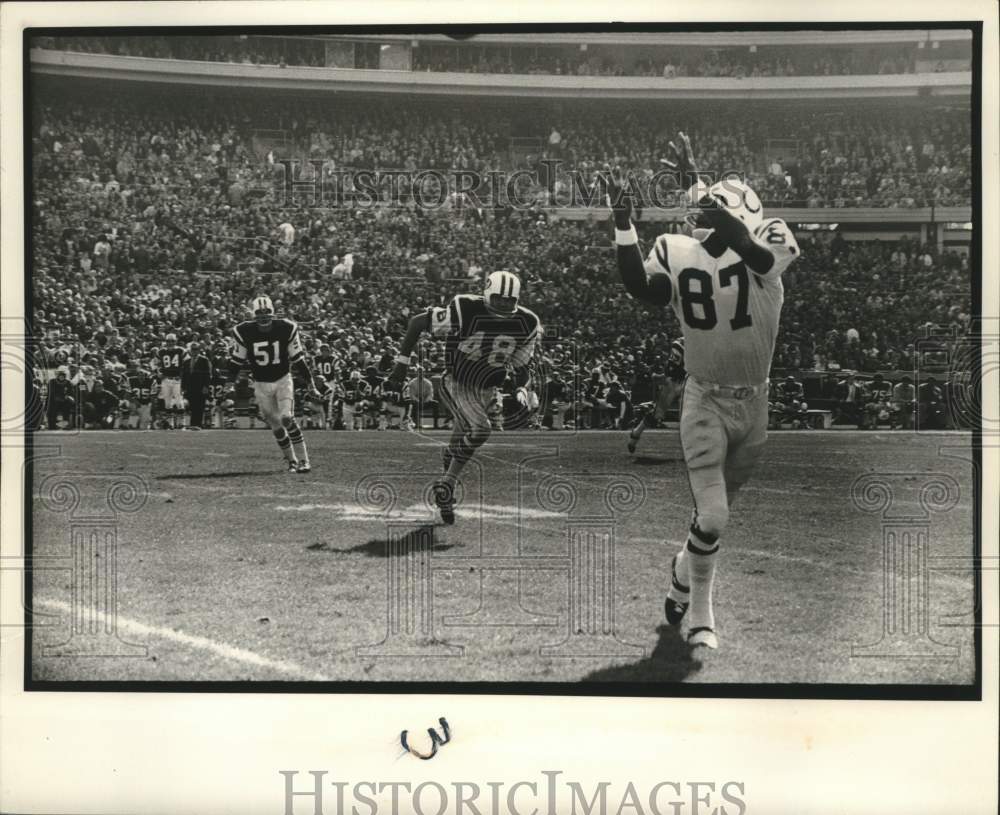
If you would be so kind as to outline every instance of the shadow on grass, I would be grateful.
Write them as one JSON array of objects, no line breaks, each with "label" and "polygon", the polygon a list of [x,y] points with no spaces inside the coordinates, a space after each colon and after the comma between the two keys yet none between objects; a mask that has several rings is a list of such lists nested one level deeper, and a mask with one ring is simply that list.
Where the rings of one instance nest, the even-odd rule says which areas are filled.
[{"label": "shadow on grass", "polygon": [[585,676],[581,681],[586,682],[652,682],[661,683],[680,682],[700,670],[702,663],[692,657],[693,651],[676,627],[664,624],[657,629],[658,640],[651,655],[635,663],[596,670]]},{"label": "shadow on grass", "polygon": [[674,463],[683,463],[683,457],[668,457],[648,456],[636,456],[632,462],[638,465],[653,466]]},{"label": "shadow on grass", "polygon": [[445,551],[454,548],[454,544],[434,543],[434,525],[428,524],[416,528],[395,540],[395,545],[390,548],[390,540],[383,538],[377,538],[343,549],[333,547],[324,542],[311,544],[306,547],[308,550],[343,554],[361,554],[372,557],[384,557],[388,556],[399,557],[404,556],[414,549],[426,545],[430,541],[430,550],[436,552]]}]

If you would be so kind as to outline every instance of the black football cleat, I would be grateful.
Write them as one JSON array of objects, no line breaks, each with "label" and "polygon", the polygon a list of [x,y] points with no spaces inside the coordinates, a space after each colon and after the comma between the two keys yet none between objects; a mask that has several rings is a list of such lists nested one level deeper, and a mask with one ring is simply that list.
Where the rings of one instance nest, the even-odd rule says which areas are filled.
[{"label": "black football cleat", "polygon": [[298,472],[298,463],[294,460],[290,461],[287,461],[287,471],[293,474]]},{"label": "black football cleat", "polygon": [[308,460],[305,459],[298,462],[297,467],[297,473],[303,474],[311,472],[311,466]]},{"label": "black football cleat", "polygon": [[689,605],[689,588],[680,583],[676,574],[676,564],[677,556],[675,555],[672,561],[671,587],[665,600],[665,614],[668,624],[675,626],[679,625],[685,615]]},{"label": "black football cleat", "polygon": [[434,487],[434,497],[435,505],[439,511],[443,523],[447,525],[452,525],[455,521],[455,514],[454,510],[455,502],[454,493],[452,487],[444,482],[438,482]]},{"label": "black football cleat", "polygon": [[442,458],[443,470],[445,474],[449,471],[452,459],[452,455],[448,446],[445,446],[442,450]]},{"label": "black football cleat", "polygon": [[630,431],[629,438],[627,447],[629,454],[634,454],[636,450],[639,437],[634,436]]}]

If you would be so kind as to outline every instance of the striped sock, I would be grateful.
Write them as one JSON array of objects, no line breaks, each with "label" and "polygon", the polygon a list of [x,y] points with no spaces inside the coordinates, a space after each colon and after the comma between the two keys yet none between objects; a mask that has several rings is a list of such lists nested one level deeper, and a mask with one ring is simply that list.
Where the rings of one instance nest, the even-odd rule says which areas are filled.
[{"label": "striped sock", "polygon": [[717,554],[719,548],[718,537],[701,531],[696,524],[692,524],[685,548],[685,560],[689,572],[690,598],[689,624],[692,629],[704,627],[714,629],[715,625],[712,601],[712,596]]},{"label": "striped sock", "polygon": [[292,449],[291,442],[288,435],[283,427],[273,431],[273,433],[286,461],[293,462],[296,458]]},{"label": "striped sock", "polygon": [[308,461],[308,456],[302,432],[297,422],[293,421],[288,428],[288,438],[290,441],[296,458],[303,461]]}]

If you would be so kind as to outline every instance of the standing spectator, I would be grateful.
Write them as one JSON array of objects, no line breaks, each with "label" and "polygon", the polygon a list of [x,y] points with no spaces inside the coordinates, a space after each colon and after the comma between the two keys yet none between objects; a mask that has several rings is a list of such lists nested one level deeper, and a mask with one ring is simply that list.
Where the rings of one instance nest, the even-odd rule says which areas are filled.
[{"label": "standing spectator", "polygon": [[613,425],[615,429],[620,429],[631,412],[631,402],[628,393],[624,391],[620,382],[616,379],[609,383],[605,399],[612,417]]},{"label": "standing spectator", "polygon": [[545,382],[541,401],[547,415],[542,417],[543,425],[548,426],[553,430],[563,430],[567,408],[571,407],[567,385],[560,370],[556,368]]},{"label": "standing spectator", "polygon": [[584,396],[583,403],[589,412],[589,428],[596,429],[604,426],[607,414],[608,404],[604,397],[606,389],[604,382],[600,378],[600,369],[593,369],[590,380],[584,386]]},{"label": "standing spectator", "polygon": [[940,429],[944,427],[944,393],[934,376],[928,376],[926,382],[920,385],[918,392],[918,413],[917,420],[919,429]]},{"label": "standing spectator", "polygon": [[905,376],[893,389],[892,393],[890,429],[894,429],[899,426],[907,430],[913,428],[913,420],[915,404],[915,390],[909,376]]},{"label": "standing spectator", "polygon": [[509,421],[508,427],[526,427],[532,429],[540,429],[539,407],[540,401],[533,382],[528,383],[515,389],[514,396],[515,407]]},{"label": "standing spectator", "polygon": [[190,342],[188,349],[188,354],[184,361],[184,367],[182,375],[182,390],[188,402],[190,415],[189,428],[200,428],[205,426],[205,405],[210,395],[213,381],[213,367],[210,358],[202,353],[201,344],[197,342]]},{"label": "standing spectator", "polygon": [[94,267],[98,273],[105,273],[108,269],[111,251],[111,247],[105,234],[101,234],[93,247]]},{"label": "standing spectator", "polygon": [[57,421],[60,417],[66,421],[66,429],[72,429],[76,423],[76,401],[73,396],[73,389],[69,381],[66,370],[59,368],[54,378],[49,381],[47,401],[47,417],[48,429],[53,430],[57,429]]},{"label": "standing spectator", "polygon": [[418,365],[414,367],[415,376],[406,383],[403,392],[403,403],[406,409],[406,415],[408,419],[405,423],[408,429],[414,427],[419,431],[422,427],[422,422],[425,411],[429,410],[433,411],[436,407],[434,400],[434,389],[431,381],[424,376],[422,367]]},{"label": "standing spectator", "polygon": [[853,424],[860,424],[861,406],[863,398],[861,387],[857,382],[854,374],[849,374],[847,378],[839,381],[834,389],[835,409],[834,422],[842,418]]}]

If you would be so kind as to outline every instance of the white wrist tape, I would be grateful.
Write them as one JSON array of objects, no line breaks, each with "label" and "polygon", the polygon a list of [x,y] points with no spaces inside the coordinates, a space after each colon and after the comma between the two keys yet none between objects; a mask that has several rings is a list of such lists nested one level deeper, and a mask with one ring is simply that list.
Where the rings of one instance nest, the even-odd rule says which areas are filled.
[{"label": "white wrist tape", "polygon": [[628,230],[621,230],[615,227],[615,237],[616,245],[621,246],[629,246],[638,244],[638,236],[634,225],[631,225]]}]

